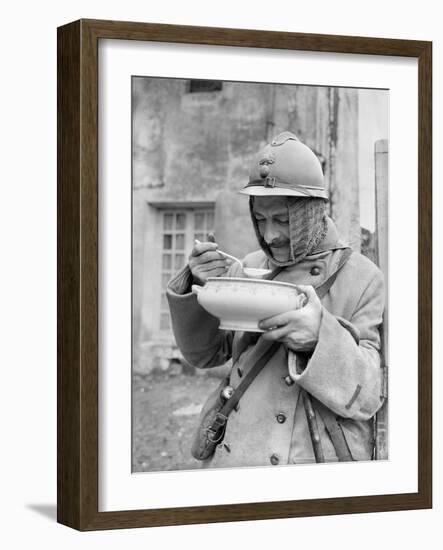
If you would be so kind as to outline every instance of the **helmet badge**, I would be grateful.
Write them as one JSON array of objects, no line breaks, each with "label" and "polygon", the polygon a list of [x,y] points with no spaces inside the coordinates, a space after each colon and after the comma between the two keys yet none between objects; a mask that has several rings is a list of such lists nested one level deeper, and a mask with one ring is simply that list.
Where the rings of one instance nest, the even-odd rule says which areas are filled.
[{"label": "helmet badge", "polygon": [[259,173],[262,178],[265,178],[269,176],[270,170],[269,165],[273,164],[275,161],[275,156],[271,153],[267,153],[258,163],[260,167]]}]

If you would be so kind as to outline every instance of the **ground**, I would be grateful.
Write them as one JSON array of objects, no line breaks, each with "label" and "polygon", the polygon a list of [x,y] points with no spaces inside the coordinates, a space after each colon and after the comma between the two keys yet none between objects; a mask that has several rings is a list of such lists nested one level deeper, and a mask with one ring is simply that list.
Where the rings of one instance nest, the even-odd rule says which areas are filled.
[{"label": "ground", "polygon": [[213,376],[217,373],[185,374],[170,369],[165,372],[154,372],[146,376],[134,375],[133,380],[133,425],[132,468],[133,472],[194,469],[199,468],[201,463],[193,458],[189,452],[196,428],[201,407],[211,392],[215,390],[220,383],[220,376]]}]

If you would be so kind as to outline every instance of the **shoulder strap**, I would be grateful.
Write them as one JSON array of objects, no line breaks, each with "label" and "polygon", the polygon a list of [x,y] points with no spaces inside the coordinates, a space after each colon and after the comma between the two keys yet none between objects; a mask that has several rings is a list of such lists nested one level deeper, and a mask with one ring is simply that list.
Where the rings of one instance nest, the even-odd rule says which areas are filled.
[{"label": "shoulder strap", "polygon": [[342,253],[336,269],[332,275],[325,281],[322,284],[315,288],[316,293],[320,299],[324,297],[332,286],[335,281],[337,276],[339,272],[349,259],[353,252],[351,248],[345,248]]},{"label": "shoulder strap", "polygon": [[285,268],[280,266],[278,267],[271,271],[273,272],[263,276],[262,279],[267,280],[272,280]]},{"label": "shoulder strap", "polygon": [[279,348],[281,344],[278,342],[270,342],[268,346],[254,365],[249,371],[248,373],[237,387],[231,397],[226,402],[220,412],[227,417],[230,413],[237,405],[240,399],[252,382],[276,352]]},{"label": "shoulder strap", "polygon": [[223,435],[229,415],[237,405],[240,399],[246,390],[259,373],[279,348],[281,344],[278,342],[272,342],[265,350],[255,364],[242,381],[231,396],[217,413],[214,418],[211,424],[207,429],[209,439],[214,442],[218,442]]},{"label": "shoulder strap", "polygon": [[320,414],[332,443],[339,461],[352,461],[354,460],[343,432],[343,429],[336,416],[332,411],[311,395],[310,396],[311,399],[316,411]]}]

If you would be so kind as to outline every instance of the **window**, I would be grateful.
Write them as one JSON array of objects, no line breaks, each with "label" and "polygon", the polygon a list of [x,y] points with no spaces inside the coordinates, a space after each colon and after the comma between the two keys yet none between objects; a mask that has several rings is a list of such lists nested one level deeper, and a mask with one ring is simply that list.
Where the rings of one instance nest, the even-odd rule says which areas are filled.
[{"label": "window", "polygon": [[220,91],[222,90],[222,81],[210,80],[205,80],[191,79],[189,85],[189,93],[209,92]]},{"label": "window", "polygon": [[160,330],[166,331],[171,329],[169,311],[165,292],[167,284],[173,275],[183,268],[192,249],[196,239],[203,241],[207,239],[208,233],[214,231],[214,208],[190,208],[188,209],[180,209],[161,210],[161,240],[162,244],[160,273],[161,285]]}]

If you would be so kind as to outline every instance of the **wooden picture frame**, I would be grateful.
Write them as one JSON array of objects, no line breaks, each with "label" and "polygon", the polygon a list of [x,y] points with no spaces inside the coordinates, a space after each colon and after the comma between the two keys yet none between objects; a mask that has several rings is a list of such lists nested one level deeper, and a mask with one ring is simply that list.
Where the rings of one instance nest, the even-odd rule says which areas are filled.
[{"label": "wooden picture frame", "polygon": [[[432,332],[432,189],[432,42],[359,37],[322,35],[93,20],[80,20],[58,28],[58,433],[58,522],[80,530],[91,530],[279,518],[427,508],[432,507],[432,376],[431,372]],[[418,398],[418,492],[411,493],[207,506],[98,512],[98,200],[98,43],[100,39],[150,41],[278,49],[410,57],[418,59],[419,120],[418,206],[419,241],[418,254],[419,273]]]}]

